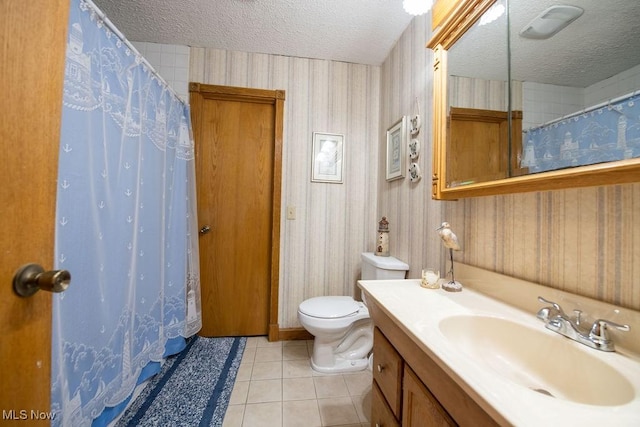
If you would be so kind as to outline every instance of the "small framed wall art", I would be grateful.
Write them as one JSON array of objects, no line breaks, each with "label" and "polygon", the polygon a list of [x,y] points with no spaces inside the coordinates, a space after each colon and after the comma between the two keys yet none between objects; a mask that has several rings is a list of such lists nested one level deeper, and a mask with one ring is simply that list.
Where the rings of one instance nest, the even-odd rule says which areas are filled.
[{"label": "small framed wall art", "polygon": [[312,173],[311,182],[338,183],[343,183],[344,136],[340,134],[313,132],[312,161]]},{"label": "small framed wall art", "polygon": [[405,148],[407,144],[407,120],[404,115],[401,119],[388,129],[386,134],[387,138],[386,155],[386,180],[391,181],[397,179],[405,178],[406,162]]}]

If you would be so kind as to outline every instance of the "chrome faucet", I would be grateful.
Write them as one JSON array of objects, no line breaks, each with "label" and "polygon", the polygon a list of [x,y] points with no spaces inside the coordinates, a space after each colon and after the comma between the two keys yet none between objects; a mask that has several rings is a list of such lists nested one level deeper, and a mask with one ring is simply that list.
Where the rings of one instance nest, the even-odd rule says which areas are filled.
[{"label": "chrome faucet", "polygon": [[630,327],[627,325],[623,325],[603,319],[597,319],[590,326],[584,319],[580,310],[573,310],[574,316],[567,315],[559,304],[538,296],[538,301],[551,305],[538,310],[537,317],[545,322],[545,327],[580,343],[599,350],[613,352],[615,348],[613,341],[610,336],[608,331],[608,327],[612,327],[622,331],[629,331]]}]

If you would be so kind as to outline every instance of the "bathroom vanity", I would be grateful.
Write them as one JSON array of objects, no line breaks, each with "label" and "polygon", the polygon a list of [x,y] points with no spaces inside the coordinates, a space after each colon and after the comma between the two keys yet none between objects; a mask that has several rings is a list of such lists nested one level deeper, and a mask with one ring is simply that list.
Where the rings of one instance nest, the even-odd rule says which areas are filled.
[{"label": "bathroom vanity", "polygon": [[[372,425],[389,426],[459,425],[464,426],[614,425],[621,426],[640,425],[640,362],[639,351],[640,313],[457,263],[456,276],[466,286],[460,294],[422,288],[419,280],[358,281],[375,326],[374,333],[372,403]],[[577,307],[586,314],[630,325],[629,332],[611,331],[618,351],[606,352],[590,348],[547,329],[535,313],[545,305],[539,302],[536,294],[557,301],[568,313]]]},{"label": "bathroom vanity", "polygon": [[460,387],[438,365],[429,354],[423,351],[377,306],[372,314],[376,326],[374,332],[374,353],[372,399],[372,420],[374,426],[430,426],[434,425],[451,426],[459,425],[491,426],[499,424],[486,412]]}]

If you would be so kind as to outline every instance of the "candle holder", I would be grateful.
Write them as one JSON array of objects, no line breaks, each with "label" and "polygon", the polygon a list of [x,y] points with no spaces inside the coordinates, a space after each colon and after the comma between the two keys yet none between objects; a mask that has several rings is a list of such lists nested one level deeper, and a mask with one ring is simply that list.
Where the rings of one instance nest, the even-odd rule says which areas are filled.
[{"label": "candle holder", "polygon": [[421,287],[429,289],[436,289],[440,287],[439,280],[440,282],[440,275],[438,270],[431,268],[427,268],[422,270]]}]

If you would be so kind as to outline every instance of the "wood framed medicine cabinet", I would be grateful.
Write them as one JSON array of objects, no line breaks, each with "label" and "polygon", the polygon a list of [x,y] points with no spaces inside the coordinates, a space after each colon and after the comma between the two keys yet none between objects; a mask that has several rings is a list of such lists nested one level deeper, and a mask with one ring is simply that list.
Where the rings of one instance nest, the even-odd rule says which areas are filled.
[{"label": "wood framed medicine cabinet", "polygon": [[[452,158],[465,157],[451,145],[452,126],[455,121],[456,109],[453,116],[448,97],[449,91],[448,52],[497,0],[438,0],[434,6],[432,17],[432,26],[436,29],[432,38],[426,46],[434,51],[433,74],[434,97],[433,102],[433,157],[432,198],[438,200],[453,200],[461,198],[593,186],[640,182],[640,158],[620,160],[537,173],[527,174],[525,170],[514,167],[514,155],[506,155],[502,153],[494,153],[496,157],[504,158],[505,164],[510,164],[508,177],[501,178],[499,173],[496,178],[481,182],[473,180],[451,185],[456,178],[450,175],[457,173],[451,163]],[[521,132],[517,129],[518,121],[512,119],[508,136],[510,143],[522,148]],[[518,6],[514,0],[505,0],[511,3],[506,10]],[[515,118],[522,117],[520,112],[509,109]],[[476,163],[483,163],[487,160],[480,157]],[[498,144],[496,149],[505,149]],[[507,47],[506,32],[504,43]],[[497,46],[487,46],[488,50]]]}]

